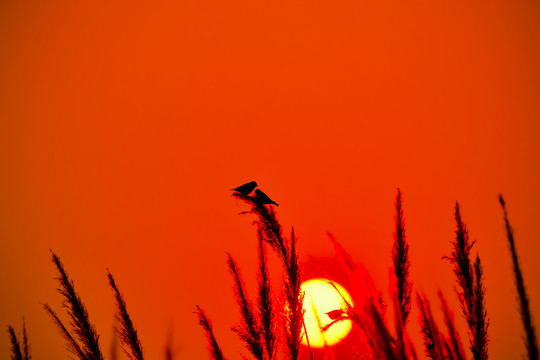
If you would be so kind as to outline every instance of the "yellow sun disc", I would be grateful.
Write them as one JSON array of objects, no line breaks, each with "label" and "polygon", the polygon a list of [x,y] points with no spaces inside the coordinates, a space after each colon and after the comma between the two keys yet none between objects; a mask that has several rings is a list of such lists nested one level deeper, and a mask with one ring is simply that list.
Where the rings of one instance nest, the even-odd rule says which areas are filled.
[{"label": "yellow sun disc", "polygon": [[[309,280],[303,283],[301,287],[305,294],[303,307],[305,312],[304,319],[310,346],[320,348],[325,346],[331,346],[336,344],[345,338],[352,328],[352,324],[350,320],[339,321],[335,323],[326,331],[322,333],[321,329],[332,322],[332,320],[338,318],[340,314],[340,309],[346,309],[346,303],[343,298],[351,305],[353,305],[351,297],[345,289],[339,284],[334,281],[335,289],[328,279],[318,278]],[[302,341],[303,345],[307,345],[306,337],[303,330],[304,335]]]}]

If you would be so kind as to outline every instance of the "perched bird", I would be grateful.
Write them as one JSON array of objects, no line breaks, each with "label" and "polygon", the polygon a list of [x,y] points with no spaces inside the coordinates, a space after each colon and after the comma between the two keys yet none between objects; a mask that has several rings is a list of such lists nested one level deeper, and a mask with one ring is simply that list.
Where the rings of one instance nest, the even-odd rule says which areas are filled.
[{"label": "perched bird", "polygon": [[342,318],[345,314],[343,310],[341,309],[336,309],[338,310],[334,310],[324,313],[332,320],[336,320]]},{"label": "perched bird", "polygon": [[255,199],[261,203],[262,204],[273,204],[277,206],[279,206],[279,205],[268,197],[265,193],[258,189],[256,189],[255,192]]},{"label": "perched bird", "polygon": [[251,181],[251,182],[246,183],[231,190],[235,191],[243,195],[247,195],[253,191],[257,186],[257,184],[255,181]]}]

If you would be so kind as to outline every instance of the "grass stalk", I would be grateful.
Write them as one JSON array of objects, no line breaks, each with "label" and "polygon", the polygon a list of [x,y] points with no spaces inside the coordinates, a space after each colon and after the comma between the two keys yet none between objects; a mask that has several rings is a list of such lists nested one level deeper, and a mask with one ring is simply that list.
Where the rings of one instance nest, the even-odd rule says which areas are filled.
[{"label": "grass stalk", "polygon": [[466,356],[458,333],[455,326],[453,313],[450,309],[441,291],[438,291],[438,296],[440,300],[441,304],[441,309],[444,316],[444,320],[448,333],[449,340],[450,350],[452,354],[452,358],[458,360],[466,360]]},{"label": "grass stalk", "polygon": [[[66,308],[71,321],[72,330],[81,345],[79,349],[85,357],[81,357],[79,351],[75,348],[75,355],[82,359],[95,360],[103,360],[103,356],[99,344],[99,336],[96,331],[94,326],[90,323],[89,319],[88,312],[81,299],[75,290],[73,281],[68,276],[59,258],[55,253],[51,251],[53,263],[56,265],[60,277],[56,277],[60,284],[58,291],[64,297],[63,306]],[[46,305],[46,309],[53,318],[55,322],[60,328],[65,338],[64,330],[67,331],[63,325],[60,327],[61,323],[57,316]],[[68,339],[68,348],[73,349],[72,341]]]},{"label": "grass stalk", "polygon": [[421,333],[423,337],[425,354],[429,359],[436,360],[444,360],[444,354],[441,341],[441,337],[437,326],[433,318],[429,302],[426,298],[417,293],[417,304],[420,311],[420,319]]},{"label": "grass stalk", "polygon": [[26,360],[31,360],[31,354],[29,341],[28,334],[26,328],[25,320],[23,317],[23,359]]},{"label": "grass stalk", "polygon": [[397,297],[403,324],[405,327],[411,310],[411,298],[412,284],[409,277],[409,272],[410,264],[408,254],[409,246],[406,240],[403,215],[402,202],[402,195],[400,190],[398,188],[395,206],[396,209],[395,224],[394,243],[392,252],[392,256],[394,267],[394,272],[396,280],[397,293]]},{"label": "grass stalk", "polygon": [[210,322],[207,318],[203,310],[198,306],[196,306],[200,324],[203,328],[205,332],[209,342],[209,348],[210,358],[214,360],[226,360],[220,347],[218,344],[213,332],[212,327]]},{"label": "grass stalk", "polygon": [[484,304],[485,294],[485,289],[483,286],[483,272],[478,255],[474,267],[472,264],[470,254],[474,241],[470,241],[467,228],[462,219],[459,204],[456,202],[455,211],[455,218],[457,226],[455,239],[452,243],[453,249],[451,256],[447,257],[453,264],[458,286],[456,290],[463,314],[466,320],[469,331],[469,337],[470,349],[473,355],[473,360],[486,360],[488,357],[487,342],[487,330],[488,324],[487,315]]},{"label": "grass stalk", "polygon": [[455,218],[457,227],[455,240],[452,242],[453,248],[451,255],[448,259],[454,264],[454,272],[459,288],[455,288],[461,305],[463,314],[467,322],[470,333],[474,328],[474,311],[473,286],[474,278],[470,256],[470,252],[474,242],[469,241],[468,229],[462,220],[459,204],[455,204]]},{"label": "grass stalk", "polygon": [[527,350],[529,360],[539,360],[539,355],[538,344],[529,304],[529,298],[528,298],[521,270],[518,259],[513,230],[509,222],[505,202],[501,194],[499,196],[499,200],[503,211],[507,237],[511,254],[515,281],[519,300],[520,313],[525,333],[525,343]]},{"label": "grass stalk", "polygon": [[10,338],[11,346],[11,360],[23,360],[23,357],[19,340],[18,339],[12,326],[8,326],[8,333]]},{"label": "grass stalk", "polygon": [[44,304],[44,309],[49,315],[52,319],[54,323],[57,327],[61,335],[63,336],[67,343],[66,348],[80,360],[86,360],[91,359],[87,355],[83,350],[75,339],[67,329],[54,311],[50,308],[48,304]]},{"label": "grass stalk", "polygon": [[394,319],[396,336],[395,343],[396,354],[397,359],[402,360],[407,360],[405,337],[405,327],[402,312],[401,314],[402,309],[399,301],[395,293],[393,297],[394,309]]},{"label": "grass stalk", "polygon": [[227,262],[230,272],[233,277],[234,283],[233,287],[235,295],[241,314],[241,320],[240,325],[232,327],[232,330],[237,333],[241,340],[245,343],[246,347],[257,360],[264,360],[264,352],[262,340],[262,335],[260,327],[253,313],[252,307],[247,297],[238,267],[232,256],[228,252],[227,257]]},{"label": "grass stalk", "polygon": [[258,284],[258,295],[257,299],[259,319],[266,352],[268,360],[273,360],[276,353],[276,346],[277,336],[274,323],[275,318],[274,311],[274,305],[272,300],[272,296],[264,239],[261,231],[258,231],[258,257],[259,261]]},{"label": "grass stalk", "polygon": [[111,273],[109,271],[108,275],[109,283],[114,292],[117,309],[116,319],[120,322],[120,328],[118,332],[120,336],[122,350],[123,350],[130,360],[144,360],[142,346],[136,330],[130,317],[127,311],[126,303],[119,290]]},{"label": "grass stalk", "polygon": [[268,206],[259,201],[254,197],[236,192],[232,196],[245,202],[251,207],[250,211],[244,212],[254,214],[258,219],[254,222],[257,226],[257,230],[267,244],[269,244],[281,261],[284,268],[284,286],[285,294],[284,317],[284,330],[287,349],[287,357],[291,360],[297,360],[298,358],[302,334],[303,312],[303,294],[301,290],[301,271],[299,265],[299,259],[296,244],[297,239],[292,228],[290,239],[286,239],[283,235],[281,225],[277,219],[275,211],[272,205]]},{"label": "grass stalk", "polygon": [[487,313],[485,306],[485,288],[483,284],[483,270],[479,256],[477,255],[474,265],[475,278],[474,289],[473,287],[475,303],[474,310],[475,310],[474,347],[473,352],[475,359],[488,360],[488,347],[487,349],[488,337],[487,333],[489,322],[488,324]]}]

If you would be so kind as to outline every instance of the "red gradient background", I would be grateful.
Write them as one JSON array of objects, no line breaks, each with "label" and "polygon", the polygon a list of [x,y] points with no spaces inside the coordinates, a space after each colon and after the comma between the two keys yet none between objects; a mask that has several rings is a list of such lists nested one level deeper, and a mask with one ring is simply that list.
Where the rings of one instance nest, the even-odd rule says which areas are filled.
[{"label": "red gradient background", "polygon": [[[239,320],[224,259],[227,250],[237,258],[249,286],[253,286],[257,239],[249,217],[236,215],[245,208],[230,197],[229,188],[254,179],[280,206],[277,212],[285,227],[296,226],[302,259],[333,254],[325,233],[330,230],[357,260],[364,263],[381,289],[387,291],[396,187],[402,188],[414,287],[427,293],[435,306],[438,287],[447,294],[465,339],[464,326],[453,293],[451,266],[440,257],[449,254],[454,229],[453,206],[458,199],[485,267],[492,360],[518,358],[525,350],[497,193],[506,197],[537,328],[540,324],[539,242],[540,238],[540,8],[535,1],[447,2],[265,0],[134,2],[7,1],[0,3],[0,330],[12,323],[19,332],[24,315],[35,359],[67,358],[63,342],[42,308],[42,302],[61,310],[49,248],[62,258],[101,336],[104,354],[109,355],[115,303],[105,275],[107,268],[114,274],[138,329],[148,358],[163,358],[168,329],[173,328],[175,353],[178,359],[207,359],[206,340],[193,312],[197,303],[207,311],[226,354],[234,360],[242,348],[229,328]],[[8,335],[0,335],[0,357],[8,358]],[[417,310],[409,329],[416,334]]]}]

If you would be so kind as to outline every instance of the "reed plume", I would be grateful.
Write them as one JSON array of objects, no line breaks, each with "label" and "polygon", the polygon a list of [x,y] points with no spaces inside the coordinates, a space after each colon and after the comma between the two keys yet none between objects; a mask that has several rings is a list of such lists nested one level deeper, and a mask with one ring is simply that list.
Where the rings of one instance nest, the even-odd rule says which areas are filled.
[{"label": "reed plume", "polygon": [[475,312],[474,342],[474,346],[473,353],[477,359],[488,360],[488,355],[487,344],[488,340],[487,333],[488,325],[487,313],[485,307],[485,288],[483,284],[483,270],[479,256],[477,255],[474,265],[475,279],[474,288],[473,286],[475,304],[474,308]]},{"label": "reed plume", "polygon": [[19,340],[18,339],[12,326],[8,326],[8,333],[10,338],[11,344],[11,360],[23,360],[23,357]]},{"label": "reed plume", "polygon": [[398,359],[403,360],[407,359],[407,346],[405,334],[405,325],[403,321],[403,316],[402,316],[400,304],[396,294],[393,294],[394,315],[394,319],[396,336],[395,342],[396,354]]},{"label": "reed plume", "polygon": [[429,302],[426,297],[424,297],[417,293],[416,295],[417,303],[420,313],[420,317],[421,333],[423,337],[425,354],[429,359],[436,360],[445,360],[443,347],[444,345],[441,341],[441,336],[437,326],[433,318]]},{"label": "reed plume", "polygon": [[243,201],[251,207],[251,210],[240,213],[243,214],[251,213],[257,216],[255,223],[259,232],[263,235],[264,240],[271,246],[281,260],[285,267],[287,266],[289,259],[289,250],[285,239],[282,233],[281,225],[277,219],[274,207],[265,205],[253,197],[236,192],[232,196]]},{"label": "reed plume", "polygon": [[474,242],[470,242],[468,232],[466,226],[462,220],[459,205],[457,202],[455,208],[455,218],[457,226],[456,235],[456,239],[452,242],[453,248],[451,255],[448,259],[454,264],[454,272],[459,286],[456,290],[462,309],[465,318],[471,331],[474,327],[474,310],[473,287],[474,277],[470,257],[470,252]]},{"label": "reed plume", "polygon": [[475,241],[470,241],[468,231],[466,226],[462,220],[459,204],[456,201],[455,212],[455,218],[457,226],[455,240],[452,242],[453,250],[450,257],[445,257],[453,263],[454,267],[454,271],[459,288],[455,288],[462,310],[465,319],[469,329],[469,339],[470,347],[474,360],[486,360],[488,357],[487,344],[487,330],[488,322],[484,304],[485,290],[483,286],[482,271],[481,265],[478,256],[474,269],[470,257],[470,252]]},{"label": "reed plume", "polygon": [[213,332],[212,327],[210,322],[207,318],[203,310],[198,306],[196,306],[200,324],[203,328],[205,332],[209,342],[209,348],[210,358],[214,360],[226,360],[220,347],[218,344]]},{"label": "reed plume", "polygon": [[264,360],[264,353],[262,341],[262,336],[260,327],[253,313],[252,307],[247,297],[237,264],[229,253],[227,253],[227,262],[230,272],[233,277],[234,283],[233,290],[234,288],[235,295],[241,314],[241,322],[239,326],[235,326],[231,329],[238,334],[240,338],[245,344],[247,348],[257,360]]},{"label": "reed plume", "polygon": [[259,316],[266,352],[268,360],[273,360],[277,349],[275,347],[277,339],[274,323],[275,318],[274,311],[274,305],[272,300],[270,283],[264,239],[261,231],[258,231],[259,256],[258,289],[258,295],[257,299]]},{"label": "reed plume", "polygon": [[24,318],[23,319],[23,359],[26,360],[31,360],[31,356],[29,340]]},{"label": "reed plume", "polygon": [[448,333],[449,340],[450,350],[452,354],[452,358],[458,360],[466,360],[466,356],[458,333],[455,326],[453,313],[450,309],[441,291],[439,289],[438,294],[441,304],[441,309],[444,316],[444,320]]},{"label": "reed plume", "polygon": [[525,333],[525,343],[527,350],[529,360],[539,360],[539,353],[537,340],[533,321],[529,306],[529,299],[527,295],[521,270],[518,259],[513,232],[513,230],[509,222],[505,202],[501,194],[499,197],[499,201],[503,210],[506,232],[511,254],[516,287],[517,289],[519,299],[520,313]]},{"label": "reed plume", "polygon": [[51,251],[53,263],[56,265],[60,277],[56,277],[60,284],[58,291],[64,298],[62,307],[66,308],[71,321],[72,332],[81,344],[80,346],[75,339],[64,326],[58,317],[47,304],[44,305],[45,309],[50,315],[64,337],[68,342],[68,349],[81,360],[103,360],[103,356],[99,344],[99,337],[93,325],[90,323],[88,313],[81,299],[75,290],[73,281],[70,280],[60,260],[56,254]]},{"label": "reed plume", "polygon": [[296,245],[297,240],[293,228],[290,238],[290,251],[289,262],[287,266],[287,274],[286,272],[287,281],[285,281],[285,291],[289,313],[286,317],[285,326],[286,337],[288,346],[288,355],[291,360],[296,360],[299,355],[299,349],[302,336],[303,313],[303,303],[304,295],[301,289],[301,273],[299,265],[299,260]]},{"label": "reed plume", "polygon": [[[368,331],[367,335],[372,339],[371,346],[376,359],[396,360],[400,358],[399,354],[396,354],[395,344],[395,340],[392,336],[387,326],[383,316],[380,310],[380,306],[375,302],[373,297],[370,297],[364,310],[368,320],[366,323]],[[357,314],[355,318],[360,318]]]},{"label": "reed plume", "polygon": [[321,330],[326,331],[336,323],[346,320],[350,320],[356,324],[361,331],[360,338],[361,342],[357,344],[355,356],[364,359],[388,359],[386,360],[417,358],[412,342],[408,338],[401,313],[401,307],[398,303],[396,281],[392,281],[391,293],[394,304],[394,314],[396,337],[392,335],[385,319],[387,305],[383,301],[382,293],[376,289],[374,284],[366,269],[360,264],[355,263],[352,258],[335,238],[329,234],[336,251],[336,255],[351,281],[351,288],[357,295],[354,306],[347,300],[333,282],[329,282],[340,295],[342,300],[346,306],[340,314],[328,324]]},{"label": "reed plume", "polygon": [[49,315],[52,319],[61,334],[67,342],[66,348],[80,360],[86,360],[90,359],[85,353],[71,334],[66,328],[58,317],[56,313],[50,308],[48,304],[44,304],[44,309]]},{"label": "reed plume", "polygon": [[117,312],[116,318],[119,322],[121,327],[118,331],[120,336],[122,350],[123,350],[130,360],[144,360],[141,342],[140,341],[137,332],[127,311],[126,303],[118,289],[114,279],[110,272],[108,272],[109,283],[114,292],[117,308]]},{"label": "reed plume", "polygon": [[301,290],[301,271],[299,265],[298,253],[296,247],[296,236],[292,228],[290,239],[286,239],[283,235],[281,225],[277,219],[275,211],[272,206],[267,206],[253,197],[236,192],[232,196],[247,203],[251,209],[245,213],[251,213],[257,216],[256,222],[258,234],[262,235],[263,240],[270,245],[281,261],[285,272],[284,277],[285,303],[284,308],[285,312],[284,317],[284,330],[287,347],[287,355],[290,360],[297,360],[299,355],[299,351],[302,334],[303,312],[303,294]]},{"label": "reed plume", "polygon": [[13,327],[9,325],[8,328],[8,333],[10,338],[11,346],[11,360],[31,360],[31,356],[29,343],[28,336],[25,324],[25,320],[23,316],[23,325],[22,342],[22,346],[14,331]]},{"label": "reed plume", "polygon": [[409,272],[410,264],[408,256],[409,245],[406,241],[402,205],[402,195],[400,190],[398,188],[395,206],[396,209],[395,224],[394,243],[392,253],[397,291],[397,298],[400,309],[403,325],[406,326],[407,320],[411,310],[411,298],[412,284],[409,278]]}]

